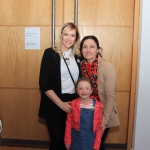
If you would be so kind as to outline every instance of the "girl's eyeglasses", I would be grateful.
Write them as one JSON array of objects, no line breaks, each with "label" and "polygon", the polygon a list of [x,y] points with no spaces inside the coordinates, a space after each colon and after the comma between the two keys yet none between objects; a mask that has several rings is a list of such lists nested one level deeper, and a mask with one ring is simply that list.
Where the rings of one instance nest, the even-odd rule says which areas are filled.
[{"label": "girl's eyeglasses", "polygon": [[87,87],[85,88],[76,88],[80,91],[84,91],[82,90],[88,91],[92,89]]}]

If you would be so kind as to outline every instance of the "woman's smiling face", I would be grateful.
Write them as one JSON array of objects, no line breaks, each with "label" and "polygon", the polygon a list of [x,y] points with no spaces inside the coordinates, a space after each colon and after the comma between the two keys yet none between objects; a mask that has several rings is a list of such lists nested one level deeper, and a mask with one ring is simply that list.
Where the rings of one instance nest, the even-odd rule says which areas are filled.
[{"label": "woman's smiling face", "polygon": [[66,51],[70,49],[72,47],[76,40],[76,31],[77,30],[68,28],[64,30],[62,34],[62,46],[61,47],[62,51]]},{"label": "woman's smiling face", "polygon": [[84,58],[88,60],[87,61],[88,63],[92,63],[95,59],[98,51],[97,45],[93,39],[88,39],[84,41],[81,52],[82,52]]}]

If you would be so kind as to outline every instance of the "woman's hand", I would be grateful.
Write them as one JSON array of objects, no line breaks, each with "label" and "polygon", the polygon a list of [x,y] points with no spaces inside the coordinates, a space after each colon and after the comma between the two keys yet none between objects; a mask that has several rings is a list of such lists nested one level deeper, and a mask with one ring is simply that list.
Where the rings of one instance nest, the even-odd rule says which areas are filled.
[{"label": "woman's hand", "polygon": [[68,104],[71,102],[63,102],[56,94],[53,90],[49,90],[44,93],[48,96],[46,97],[48,97],[59,107],[64,111],[67,113],[70,113],[71,111],[71,106]]},{"label": "woman's hand", "polygon": [[70,102],[62,102],[60,106],[61,109],[67,113],[70,113],[71,111],[71,109]]},{"label": "woman's hand", "polygon": [[106,127],[106,125],[102,124],[101,125],[102,131],[102,135]]},{"label": "woman's hand", "polygon": [[66,149],[69,150],[70,150],[71,146],[70,144],[65,144]]}]

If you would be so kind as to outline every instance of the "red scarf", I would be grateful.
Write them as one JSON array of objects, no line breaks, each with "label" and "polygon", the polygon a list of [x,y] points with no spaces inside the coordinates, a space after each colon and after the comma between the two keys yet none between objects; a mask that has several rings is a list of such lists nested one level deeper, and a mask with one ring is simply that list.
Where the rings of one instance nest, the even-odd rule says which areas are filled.
[{"label": "red scarf", "polygon": [[92,95],[93,96],[99,100],[100,102],[100,99],[98,95],[98,76],[97,78],[98,74],[98,54],[95,59],[92,63],[91,67],[91,71],[89,71],[88,66],[88,64],[86,60],[84,59],[81,64],[81,72],[83,77],[85,77],[89,78],[93,81],[94,85],[94,87]]}]

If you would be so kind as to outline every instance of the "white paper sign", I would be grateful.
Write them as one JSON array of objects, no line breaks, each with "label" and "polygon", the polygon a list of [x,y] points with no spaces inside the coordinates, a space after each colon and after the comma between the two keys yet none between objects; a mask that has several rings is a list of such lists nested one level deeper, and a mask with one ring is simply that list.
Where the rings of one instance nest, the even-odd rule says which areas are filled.
[{"label": "white paper sign", "polygon": [[39,50],[40,48],[40,27],[25,27],[25,49]]}]

